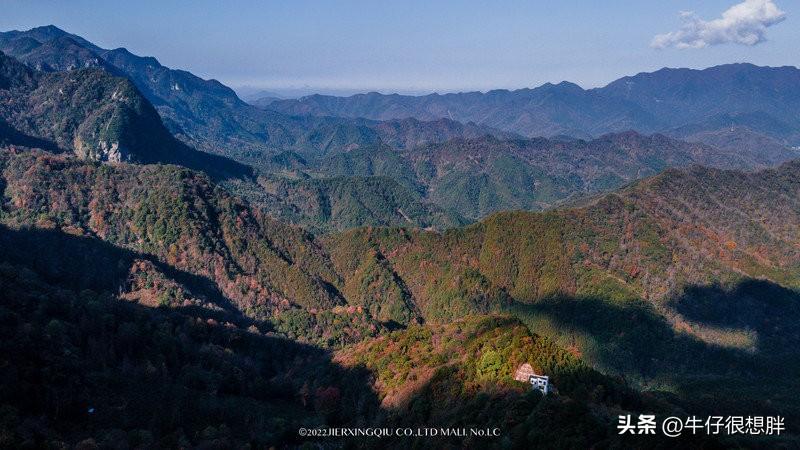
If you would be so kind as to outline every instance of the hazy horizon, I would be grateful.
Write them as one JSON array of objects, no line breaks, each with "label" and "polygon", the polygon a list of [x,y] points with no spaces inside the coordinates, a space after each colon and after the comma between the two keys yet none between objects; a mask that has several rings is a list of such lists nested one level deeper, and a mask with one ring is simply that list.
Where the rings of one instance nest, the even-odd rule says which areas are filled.
[{"label": "hazy horizon", "polygon": [[[536,85],[509,88],[499,87],[480,89],[450,89],[431,91],[409,89],[401,90],[362,88],[339,88],[322,86],[318,87],[313,86],[263,87],[248,84],[234,85],[222,82],[227,86],[233,89],[240,97],[257,98],[254,94],[258,93],[264,96],[274,95],[279,98],[286,99],[297,98],[314,94],[347,97],[360,94],[377,93],[387,95],[395,94],[413,96],[425,96],[425,95],[478,92],[485,93],[496,90],[504,90],[511,91],[537,88],[549,83],[554,85],[564,82],[573,83],[585,90],[595,89],[604,87],[618,79],[643,73],[650,73],[665,69],[678,69],[703,70],[724,65],[746,64],[754,64],[747,61],[735,61],[710,66],[688,67],[669,67],[665,66],[650,70],[624,74],[598,86],[583,86],[570,80],[547,81]],[[779,68],[784,67],[791,67],[800,69],[800,66],[788,64],[783,66],[773,65],[755,65],[759,67]]]},{"label": "hazy horizon", "polygon": [[495,5],[410,2],[391,6],[349,1],[332,5],[325,2],[235,2],[226,6],[210,2],[186,8],[179,4],[142,3],[137,5],[110,2],[98,5],[91,2],[1,1],[5,12],[0,22],[3,31],[53,24],[105,48],[125,47],[140,56],[154,56],[167,67],[186,70],[204,78],[218,80],[241,93],[257,90],[271,91],[282,97],[296,97],[313,93],[348,95],[367,92],[423,94],[531,88],[547,83],[572,82],[586,89],[600,87],[620,77],[671,67],[701,69],[722,64],[745,62],[763,66],[799,66],[800,56],[792,44],[800,41],[800,30],[790,24],[799,5],[779,0],[729,0],[657,2],[647,1],[634,5],[588,5],[573,1],[551,6],[544,2],[505,2]]}]

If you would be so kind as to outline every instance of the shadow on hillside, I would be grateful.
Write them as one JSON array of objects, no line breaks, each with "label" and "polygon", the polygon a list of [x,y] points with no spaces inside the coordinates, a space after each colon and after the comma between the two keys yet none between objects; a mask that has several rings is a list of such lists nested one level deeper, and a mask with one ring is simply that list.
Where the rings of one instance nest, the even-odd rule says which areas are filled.
[{"label": "shadow on hillside", "polygon": [[[513,303],[509,309],[535,333],[552,338],[604,372],[623,376],[629,383],[643,389],[674,393],[684,405],[715,413],[765,414],[769,413],[800,418],[800,403],[796,397],[800,368],[798,347],[800,336],[798,331],[800,294],[768,282],[747,280],[727,291],[718,287],[694,287],[669,302],[668,306],[701,330],[697,334],[688,329],[680,331],[645,302],[614,303],[598,298],[558,298],[543,300],[533,304]],[[715,342],[716,334],[698,336],[706,328],[716,329],[725,328],[728,332],[755,335],[755,349],[737,348],[726,342]]]},{"label": "shadow on hillside", "polygon": [[[598,298],[558,298],[543,300],[534,304],[515,303],[511,307],[512,311],[526,323],[533,332],[549,336],[557,336],[559,341],[568,348],[577,348],[581,356],[606,368],[637,381],[653,379],[664,375],[671,378],[692,370],[705,371],[713,368],[705,365],[710,361],[715,361],[724,356],[735,356],[731,351],[707,345],[689,336],[677,334],[665,319],[657,315],[643,302],[636,304],[613,304]],[[682,355],[714,354],[714,358],[694,361],[686,360]],[[713,369],[724,369],[726,362]],[[704,366],[698,368],[698,361]]]},{"label": "shadow on hillside", "polygon": [[250,166],[240,163],[229,158],[204,152],[177,141],[175,137],[175,142],[172,146],[171,151],[160,158],[150,161],[143,161],[149,163],[176,164],[194,170],[204,172],[217,182],[232,179],[253,179],[255,175],[254,169]]},{"label": "shadow on hillside", "polygon": [[39,148],[54,153],[64,153],[64,150],[59,148],[57,144],[52,141],[28,135],[19,131],[12,127],[4,120],[0,117],[0,145],[10,145],[21,146],[31,148]]},{"label": "shadow on hillside", "polygon": [[220,309],[214,310],[197,307],[187,307],[208,318],[230,322],[242,327],[256,325],[261,331],[270,331],[270,325],[266,322],[256,322],[242,314],[236,305],[223,295],[216,285],[208,278],[177,269],[160,261],[154,256],[121,248],[95,238],[72,235],[56,230],[33,228],[12,229],[0,224],[0,253],[5,261],[29,267],[46,281],[76,291],[87,289],[114,294],[126,291],[130,269],[137,260],[146,261],[153,265],[161,274],[183,286],[194,295],[203,298]]},{"label": "shadow on hillside", "polygon": [[[357,426],[378,422],[383,415],[366,370],[345,368],[332,361],[330,352],[294,341],[245,331],[246,321],[236,328],[206,320],[215,312],[196,307],[154,308],[115,299],[112,294],[125,279],[127,267],[139,255],[99,241],[46,230],[13,230],[0,225],[0,362],[5,368],[0,379],[0,405],[4,446],[42,448],[62,439],[73,445],[90,437],[102,448],[119,448],[127,442],[133,448],[238,448],[246,444],[259,448],[300,445],[303,441],[296,432],[300,427]],[[199,281],[188,273],[172,272],[192,283]],[[233,322],[235,311],[224,311],[225,319]]]},{"label": "shadow on hillside", "polygon": [[683,295],[674,298],[668,303],[669,307],[688,319],[705,325],[729,329],[739,329],[755,332],[758,338],[758,351],[764,352],[781,353],[796,346],[800,340],[800,293],[768,281],[749,279],[741,282],[729,289],[719,285],[703,286],[694,286],[686,289]]},{"label": "shadow on hillside", "polygon": [[[300,445],[297,428],[328,425],[375,426],[391,411],[382,410],[370,384],[370,374],[363,369],[347,369],[331,361],[330,354],[307,344],[243,331],[251,322],[207,279],[172,268],[149,256],[123,249],[96,239],[70,235],[57,230],[13,229],[0,225],[0,261],[31,269],[47,284],[59,286],[60,290],[28,289],[25,277],[0,278],[0,363],[15,370],[0,372],[0,404],[11,405],[14,432],[41,448],[47,433],[54,430],[74,443],[91,436],[105,435],[110,442],[140,431],[149,433],[138,446],[186,447],[181,436],[193,443],[215,441],[222,449],[244,440],[258,444]],[[800,419],[798,400],[798,294],[764,281],[745,281],[728,290],[716,286],[691,288],[668,304],[678,313],[693,321],[715,327],[749,328],[758,335],[756,353],[713,344],[676,329],[645,302],[613,303],[597,298],[556,298],[529,304],[515,303],[510,308],[534,333],[549,336],[605,372],[622,375],[634,386],[675,393],[667,397],[696,414],[785,415],[787,425]],[[221,312],[195,307],[151,308],[129,302],[101,300],[101,293],[115,294],[126,281],[131,264],[138,259],[147,260],[165,274],[221,307]],[[471,405],[462,412],[477,421],[498,408],[485,397],[454,397]],[[405,422],[410,426],[429,426],[424,410],[418,422]],[[212,323],[209,318],[238,324],[238,329]],[[546,421],[560,409],[534,417]],[[481,427],[485,423],[453,423]]]}]

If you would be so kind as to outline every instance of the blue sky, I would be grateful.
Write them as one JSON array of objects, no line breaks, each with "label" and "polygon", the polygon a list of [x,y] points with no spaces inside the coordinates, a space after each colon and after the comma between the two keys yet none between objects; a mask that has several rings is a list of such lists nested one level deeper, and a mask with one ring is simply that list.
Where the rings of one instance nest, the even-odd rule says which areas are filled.
[{"label": "blue sky", "polygon": [[[601,86],[621,76],[668,67],[703,67],[732,62],[750,62],[761,65],[800,65],[800,3],[796,0],[757,0],[519,1],[304,1],[82,1],[0,0],[0,30],[23,29],[52,23],[106,48],[125,47],[137,54],[154,56],[167,66],[189,70],[205,78],[216,78],[231,86],[249,85],[276,90],[305,87],[321,91],[439,92],[531,87],[547,82],[572,81],[586,87]],[[759,30],[755,38],[747,33],[729,39],[729,29],[713,29],[714,23],[681,31],[680,11],[694,11],[694,18],[708,21],[722,17],[723,12],[742,1],[773,3],[783,14]],[[662,49],[653,48],[655,35],[678,32],[661,40]],[[752,39],[765,41],[752,46]],[[699,45],[706,48],[676,48]]]}]

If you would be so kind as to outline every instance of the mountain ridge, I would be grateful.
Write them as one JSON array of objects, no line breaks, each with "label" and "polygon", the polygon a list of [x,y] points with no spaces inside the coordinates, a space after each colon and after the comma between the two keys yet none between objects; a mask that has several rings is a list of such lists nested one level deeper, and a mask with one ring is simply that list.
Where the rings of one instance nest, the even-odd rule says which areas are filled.
[{"label": "mountain ridge", "polygon": [[[308,154],[316,154],[342,150],[354,145],[367,145],[376,143],[386,128],[380,122],[337,118],[302,118],[263,110],[242,101],[233,90],[215,80],[205,80],[186,71],[167,68],[159,63],[156,58],[138,56],[121,47],[113,50],[103,49],[84,39],[53,26],[47,26],[25,31],[0,32],[0,49],[20,60],[42,70],[67,70],[85,66],[102,67],[113,73],[126,75],[156,108],[168,129],[181,140],[199,150],[228,157],[249,165],[258,166],[266,159],[280,152],[290,150]],[[398,130],[407,129],[412,134],[441,139],[428,125],[405,121],[402,127],[388,125],[389,140],[406,141],[402,136],[398,139]],[[502,132],[469,124],[461,126],[483,133]],[[445,137],[455,128],[442,121],[443,128],[439,133]],[[336,141],[344,133],[351,137],[345,142]],[[49,50],[37,53],[45,44],[49,45]],[[415,132],[414,125],[428,129]],[[69,62],[60,62],[69,55]],[[34,41],[40,44],[31,48]]]},{"label": "mountain ridge", "polygon": [[152,106],[128,79],[114,76],[100,68],[84,68],[63,72],[35,72],[0,51],[0,96],[3,100],[0,110],[2,121],[0,141],[7,145],[40,146],[55,151],[73,153],[80,158],[109,162],[132,161],[143,163],[172,163],[207,171],[218,177],[251,175],[252,169],[224,158],[199,152],[176,140],[163,125],[160,117]]},{"label": "mountain ridge", "polygon": [[[672,128],[691,125],[723,113],[732,115],[758,112],[774,114],[773,119],[790,126],[790,131],[772,137],[788,143],[800,142],[800,125],[797,121],[796,101],[800,94],[794,86],[800,85],[800,70],[793,66],[763,67],[747,64],[728,64],[702,69],[663,69],[620,78],[603,87],[587,89],[566,81],[557,84],[547,83],[535,88],[440,94],[420,96],[386,95],[374,93],[354,95],[350,97],[310,96],[295,100],[278,100],[269,104],[267,108],[288,113],[370,118],[383,120],[410,117],[428,120],[439,117],[450,117],[460,121],[472,121],[530,137],[560,134],[585,135],[595,135],[631,128],[647,133],[668,131]],[[736,83],[751,82],[752,90],[763,97],[748,95]],[[708,98],[700,96],[699,84],[705,87],[702,91]],[[754,124],[755,131],[770,133]],[[772,95],[772,88],[781,94]]]},{"label": "mountain ridge", "polygon": [[[369,93],[355,99],[315,96],[305,100],[269,102],[267,108],[301,108],[302,115],[248,107],[228,87],[120,49],[106,50],[52,26],[0,34],[0,368],[0,447],[16,448],[518,448],[795,448],[800,438],[792,424],[800,423],[800,178],[800,150],[786,147],[797,131],[795,69],[765,73],[758,66],[740,65],[698,73],[668,70],[632,76],[595,91],[565,81],[532,89],[415,97]],[[777,435],[685,433],[680,438],[619,433],[622,417],[782,417],[788,428]],[[465,430],[472,427],[499,431],[502,436],[337,436],[335,442],[306,430]],[[543,394],[515,376],[525,366],[548,377],[552,390]],[[335,117],[366,113],[384,116],[380,120]],[[222,153],[259,166],[257,170],[222,157]]]},{"label": "mountain ridge", "polygon": [[646,136],[633,131],[608,134],[592,140],[504,139],[488,136],[466,139],[458,139],[399,150],[383,146],[361,148],[315,160],[309,160],[298,170],[316,177],[367,176],[389,176],[434,204],[473,220],[477,220],[493,212],[506,209],[539,210],[550,208],[576,197],[610,191],[634,180],[653,175],[667,168],[701,164],[719,168],[758,169],[798,157],[800,153],[778,145],[765,155],[755,143],[750,149],[735,147],[716,148],[700,143],[688,143],[657,134]]}]

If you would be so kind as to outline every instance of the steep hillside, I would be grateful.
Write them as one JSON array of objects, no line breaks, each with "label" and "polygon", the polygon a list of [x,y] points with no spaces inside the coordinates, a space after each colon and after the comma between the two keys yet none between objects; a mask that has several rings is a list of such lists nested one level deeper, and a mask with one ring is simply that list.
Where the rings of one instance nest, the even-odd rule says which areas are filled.
[{"label": "steep hillside", "polygon": [[[283,225],[247,207],[245,203],[215,185],[205,175],[175,166],[97,165],[35,152],[3,152],[0,158],[4,196],[2,222],[11,226],[69,230],[74,234],[91,236],[120,247],[154,256],[159,261],[213,284],[220,295],[234,302],[239,310],[266,313],[286,308],[293,304],[313,308],[329,308],[344,301],[333,286],[338,280],[313,238],[301,230]],[[57,261],[63,258],[50,255]]]},{"label": "steep hillside", "polygon": [[[442,300],[439,296],[472,278],[486,295],[483,300],[500,295],[490,293],[495,286],[520,301],[530,302],[560,294],[574,295],[604,285],[621,294],[648,299],[660,305],[685,286],[732,282],[747,277],[767,280],[790,288],[798,286],[800,274],[796,270],[800,255],[797,250],[800,181],[797,162],[790,162],[778,168],[752,173],[703,168],[673,169],[592,201],[585,206],[542,213],[510,212],[497,213],[474,225],[437,234],[410,230],[376,229],[355,230],[326,238],[333,260],[345,275],[349,270],[353,254],[374,247],[390,261],[394,270],[406,281],[417,304],[433,318],[448,310],[437,304],[429,307],[429,303]],[[453,278],[453,284],[442,281]]]},{"label": "steep hillside", "polygon": [[[250,108],[238,99],[233,91],[214,80],[203,80],[185,71],[172,70],[161,65],[156,59],[134,55],[123,48],[107,50],[94,45],[83,39],[52,26],[34,28],[24,32],[15,31],[0,33],[0,50],[4,51],[37,69],[60,71],[83,67],[109,67],[127,76],[158,109],[170,130],[204,151],[211,151],[220,144],[234,147],[236,142],[245,147],[255,144],[260,140],[254,135],[265,127],[256,123],[262,119],[254,108]],[[66,54],[72,59],[66,64],[62,62]],[[28,42],[28,46],[19,43]]]},{"label": "steep hillside", "polygon": [[317,160],[310,160],[305,168],[305,172],[320,177],[369,177],[376,176],[387,177],[413,191],[424,195],[427,188],[421,183],[412,162],[408,159],[408,154],[417,151],[411,148],[408,153],[383,145],[368,147],[363,147]]},{"label": "steep hillside", "polygon": [[[13,59],[0,54],[0,144],[43,148],[56,153],[63,152],[74,153],[78,158],[99,161],[149,163],[171,163],[202,170],[219,179],[228,179],[238,192],[264,204],[277,218],[319,230],[327,231],[366,225],[396,225],[449,227],[464,224],[463,220],[424,203],[417,193],[408,191],[390,179],[374,180],[349,179],[325,180],[292,183],[279,180],[261,187],[250,180],[251,169],[227,159],[196,151],[178,141],[166,130],[154,109],[128,80],[112,76],[99,69],[86,69],[42,74],[31,70]],[[312,144],[322,148],[334,148],[358,141],[360,129],[341,128],[329,135],[334,141],[317,140]],[[305,160],[300,154],[284,152],[262,162],[262,167],[270,171],[305,165]],[[367,130],[373,146],[381,139]]]},{"label": "steep hillside", "polygon": [[[444,327],[426,328],[416,326],[343,350],[332,360],[330,353],[220,320],[219,315],[187,307],[176,309],[142,307],[116,297],[88,280],[76,286],[45,277],[29,266],[10,263],[4,252],[0,266],[1,361],[6,367],[0,385],[0,444],[7,447],[197,447],[210,448],[290,446],[321,444],[319,438],[297,436],[300,428],[413,426],[499,428],[503,437],[534,445],[546,443],[574,446],[601,441],[615,446],[623,443],[613,430],[617,413],[684,413],[679,405],[636,392],[619,380],[601,375],[547,339],[530,333],[522,324],[506,317],[476,317]],[[510,379],[510,371],[524,361],[551,375],[559,394],[545,397]],[[342,440],[360,448],[406,448],[406,439],[387,437],[376,440]],[[482,447],[492,442],[483,438],[441,437],[432,445]],[[0,227],[0,243],[26,244],[25,232]],[[80,241],[88,249],[103,252],[96,240],[55,233],[50,237],[62,241]],[[679,440],[683,448],[700,448],[712,442],[690,437]],[[433,444],[419,440],[416,445],[428,448]],[[638,441],[625,437],[626,445]],[[648,444],[659,439],[646,436]]]},{"label": "steep hillside", "polygon": [[[346,280],[360,275],[356,255],[375,254],[405,289],[406,302],[414,303],[427,323],[445,323],[457,317],[488,311],[509,311],[542,335],[550,337],[598,369],[622,375],[637,386],[672,392],[699,409],[703,399],[714,398],[715,410],[744,411],[748,408],[797,415],[800,409],[792,394],[800,387],[793,376],[800,311],[800,256],[798,246],[800,167],[793,161],[773,170],[751,173],[700,168],[674,169],[598,199],[584,207],[539,213],[498,213],[471,227],[438,233],[390,229],[366,229],[325,237],[326,246],[336,267]],[[754,386],[769,382],[773,388],[768,396]]]},{"label": "steep hillside", "polygon": [[541,139],[529,141],[501,141],[490,139],[475,141],[456,141],[428,146],[408,155],[414,166],[421,169],[420,176],[430,188],[430,197],[435,202],[475,218],[500,210],[517,209],[534,210],[543,209],[571,197],[610,190],[628,182],[655,174],[668,167],[684,166],[696,163],[725,167],[744,168],[750,166],[740,155],[722,152],[710,147],[688,144],[658,135],[645,136],[630,132],[604,136],[595,140],[566,143]]},{"label": "steep hillside", "polygon": [[78,36],[66,33],[54,26],[36,27],[26,32],[13,31],[0,34],[0,46],[3,51],[13,56],[24,56],[25,63],[39,71],[64,71],[85,68],[100,68],[113,72],[113,67],[97,55],[99,48]]},{"label": "steep hillside", "polygon": [[787,287],[798,285],[797,262],[798,185],[797,163],[788,163],[778,169],[749,173],[700,168],[673,170],[598,199],[584,207],[539,213],[498,213],[475,225],[441,234],[401,229],[366,228],[325,237],[325,248],[304,231],[279,223],[231,195],[200,174],[172,166],[98,165],[35,152],[7,152],[2,153],[3,222],[14,227],[32,226],[60,229],[98,238],[118,246],[154,256],[161,262],[208,279],[243,311],[258,306],[268,316],[292,305],[324,310],[344,303],[361,304],[365,292],[350,292],[346,287],[367,255],[389,271],[391,285],[402,285],[414,306],[428,320],[490,307],[510,299],[526,302],[561,294],[574,295],[599,289],[645,299],[661,306],[684,287],[740,280],[744,276],[763,278]]},{"label": "steep hillside", "polygon": [[12,58],[0,53],[0,129],[0,143],[40,147],[55,151],[71,152],[81,158],[98,161],[154,163],[174,163],[197,169],[205,170],[217,176],[249,174],[249,168],[228,160],[198,152],[177,141],[164,127],[157,113],[150,104],[128,80],[113,76],[101,69],[85,69],[53,73],[34,72]]}]

